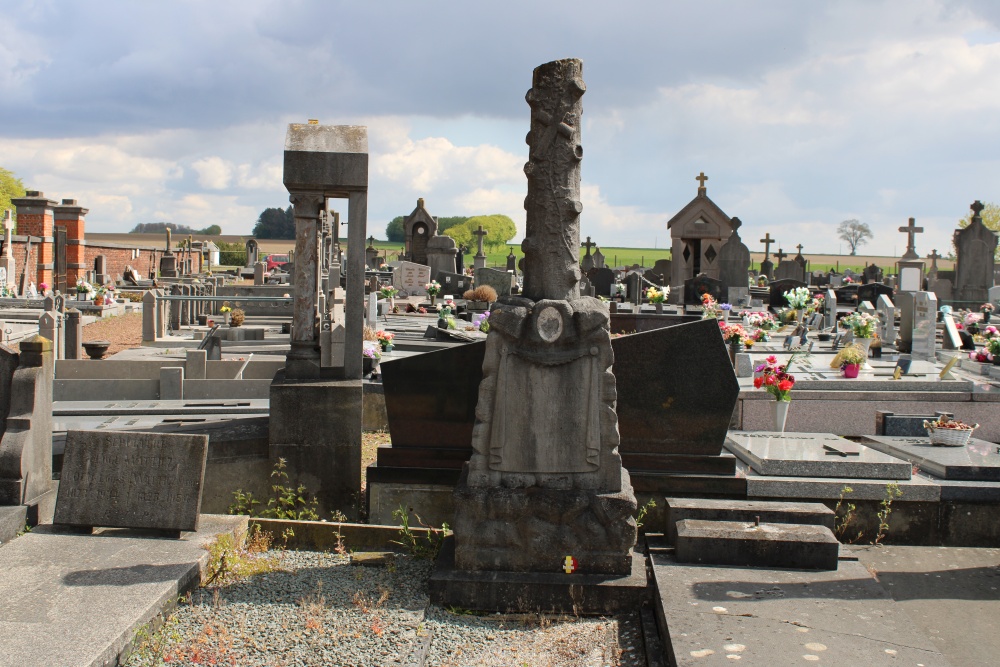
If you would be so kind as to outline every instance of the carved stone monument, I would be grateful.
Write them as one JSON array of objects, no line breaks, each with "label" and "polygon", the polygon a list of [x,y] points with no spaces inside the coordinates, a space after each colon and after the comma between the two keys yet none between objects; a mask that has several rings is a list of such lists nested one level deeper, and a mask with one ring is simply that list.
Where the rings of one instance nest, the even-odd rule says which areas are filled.
[{"label": "carved stone monument", "polygon": [[724,285],[723,293],[728,295],[728,288],[741,288],[746,289],[748,284],[748,271],[751,261],[750,251],[741,240],[738,230],[742,223],[737,217],[732,217],[731,224],[733,231],[729,238],[722,246],[719,251],[718,261],[719,265],[719,279]]},{"label": "carved stone monument", "polygon": [[585,91],[580,60],[566,59],[536,67],[527,100],[531,108],[529,160],[524,169],[528,179],[523,296],[501,297],[492,310],[473,436],[473,454],[455,491],[455,567],[465,571],[564,573],[569,561],[575,574],[629,576],[633,571],[636,502],[627,471],[621,465],[615,400],[616,390],[607,306],[595,298],[580,296],[579,239],[582,95]]},{"label": "carved stone monument", "polygon": [[159,266],[159,272],[161,277],[169,277],[173,278],[178,277],[177,258],[172,249],[172,232],[169,227],[165,229],[166,235],[166,247],[164,252],[160,259]]},{"label": "carved stone monument", "polygon": [[958,300],[974,308],[988,299],[988,289],[994,285],[994,273],[995,253],[998,242],[998,235],[984,225],[981,218],[981,212],[985,206],[978,200],[971,205],[972,217],[968,226],[955,232],[954,236],[957,258],[955,280],[955,294]]}]

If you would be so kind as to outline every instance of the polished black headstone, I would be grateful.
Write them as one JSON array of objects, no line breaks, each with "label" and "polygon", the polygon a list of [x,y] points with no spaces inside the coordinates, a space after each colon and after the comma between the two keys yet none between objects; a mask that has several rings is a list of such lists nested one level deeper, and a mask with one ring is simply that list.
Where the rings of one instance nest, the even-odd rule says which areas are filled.
[{"label": "polished black headstone", "polygon": [[879,295],[885,294],[892,300],[895,291],[890,287],[879,282],[868,282],[870,283],[859,285],[857,289],[858,304],[867,301],[873,304],[877,303]]},{"label": "polished black headstone", "polygon": [[702,294],[710,294],[717,302],[721,303],[728,300],[728,294],[724,292],[724,287],[723,283],[704,274],[699,275],[684,282],[684,303],[687,305],[702,305]]},{"label": "polished black headstone", "polygon": [[615,282],[615,275],[613,270],[606,268],[598,268],[588,272],[588,276],[595,290],[596,296],[610,296],[612,286]]},{"label": "polished black headstone", "polygon": [[784,297],[784,293],[793,289],[807,286],[804,282],[791,279],[773,280],[769,285],[769,303],[772,308],[788,307],[787,299]]}]

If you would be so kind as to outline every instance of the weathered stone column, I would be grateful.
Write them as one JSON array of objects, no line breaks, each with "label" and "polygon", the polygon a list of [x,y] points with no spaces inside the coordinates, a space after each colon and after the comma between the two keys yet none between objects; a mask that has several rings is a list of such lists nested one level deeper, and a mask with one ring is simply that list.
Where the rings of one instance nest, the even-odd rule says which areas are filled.
[{"label": "weathered stone column", "polygon": [[[64,334],[65,342],[65,359],[81,359],[82,330],[81,311],[75,308],[70,308],[66,314]],[[144,322],[144,332],[145,330],[145,320]]]},{"label": "weathered stone column", "polygon": [[364,316],[365,306],[363,302],[365,265],[364,241],[367,227],[367,192],[351,192],[349,200],[348,248],[357,250],[348,253],[347,260],[345,315],[344,372],[346,379],[360,379],[362,375],[362,361]]},{"label": "weathered stone column", "polygon": [[325,200],[323,193],[295,193],[290,196],[295,222],[296,235],[294,275],[294,298],[291,348],[287,356],[286,375],[289,379],[314,379],[320,376],[320,352],[317,334],[318,324],[317,298],[319,290],[319,246],[317,242],[318,217]]},{"label": "weathered stone column", "polygon": [[[455,567],[486,587],[495,585],[492,571],[550,573],[567,586],[586,586],[564,575],[567,557],[573,558],[572,573],[633,577],[640,592],[645,586],[645,568],[633,563],[636,500],[620,455],[608,307],[596,298],[579,296],[580,135],[584,85],[580,60],[561,60],[536,67],[527,100],[531,107],[530,158],[525,167],[528,185],[523,296],[502,296],[492,308],[472,441],[473,453],[454,492]],[[480,607],[488,597],[497,609],[517,607],[520,596],[532,607],[537,599],[533,582],[526,580],[472,600],[467,589],[442,584],[443,595],[432,593],[433,603]],[[561,600],[546,598],[546,602],[567,608],[575,604],[567,587]]]}]

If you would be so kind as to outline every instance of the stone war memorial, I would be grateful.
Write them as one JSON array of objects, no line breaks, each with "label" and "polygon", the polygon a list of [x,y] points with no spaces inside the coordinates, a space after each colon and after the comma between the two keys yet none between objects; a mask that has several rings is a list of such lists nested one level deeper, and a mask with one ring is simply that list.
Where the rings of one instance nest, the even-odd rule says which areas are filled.
[{"label": "stone war memorial", "polygon": [[[393,174],[392,158],[369,149],[368,127],[313,120],[281,124],[280,221],[295,237],[221,239],[166,227],[133,244],[83,234],[87,208],[30,189],[4,213],[0,273],[0,667],[34,665],[162,667],[172,664],[645,667],[713,665],[994,665],[1000,652],[995,584],[1000,545],[1000,288],[988,200],[974,200],[950,247],[918,248],[934,229],[906,210],[890,226],[901,256],[829,256],[835,225],[802,239],[768,211],[731,216],[707,196],[710,172],[716,201],[764,202],[744,183],[726,184],[703,155],[657,155],[687,193],[665,202],[644,248],[627,249],[582,205],[590,186],[582,141],[602,116],[583,114],[583,101],[606,108],[618,95],[573,57],[536,66],[521,110],[527,131],[523,238],[497,251],[498,225],[459,222],[488,211],[439,209],[440,189],[401,194],[409,214],[369,230],[369,174]],[[417,140],[406,163],[438,170],[434,147]],[[373,212],[393,201],[372,184]],[[523,83],[499,92],[518,105]]]}]

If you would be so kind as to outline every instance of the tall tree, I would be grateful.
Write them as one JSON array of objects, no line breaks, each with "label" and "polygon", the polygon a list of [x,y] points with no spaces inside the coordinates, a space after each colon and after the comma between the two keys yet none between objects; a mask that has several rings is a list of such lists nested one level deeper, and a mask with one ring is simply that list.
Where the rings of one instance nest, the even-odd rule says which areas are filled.
[{"label": "tall tree", "polygon": [[476,216],[469,218],[464,222],[456,225],[448,229],[445,234],[451,236],[459,245],[464,244],[473,249],[478,248],[477,239],[473,233],[481,225],[488,235],[484,238],[484,245],[491,251],[506,245],[508,241],[516,235],[517,231],[515,224],[508,216],[499,214]]},{"label": "tall tree", "polygon": [[14,173],[1,167],[0,168],[0,219],[2,219],[3,211],[7,209],[12,210],[12,214],[16,223],[16,210],[11,202],[11,198],[24,197],[26,190],[21,179],[16,177]]},{"label": "tall tree", "polygon": [[[984,202],[984,208],[980,214],[984,226],[996,232],[1000,232],[1000,205],[994,203]],[[958,223],[960,228],[966,228],[971,222],[971,210]],[[996,261],[1000,261],[1000,245],[998,245],[995,255]]]},{"label": "tall tree", "polygon": [[389,242],[397,243],[401,243],[405,241],[405,231],[403,227],[405,216],[397,216],[390,221],[386,228],[386,237]]},{"label": "tall tree", "polygon": [[838,237],[848,243],[850,247],[850,255],[856,255],[858,247],[868,242],[873,236],[873,234],[868,224],[860,222],[856,219],[849,219],[840,223],[837,229]]},{"label": "tall tree", "polygon": [[262,211],[253,229],[253,236],[259,239],[295,239],[295,226],[292,205],[286,209],[276,208],[268,208]]}]

